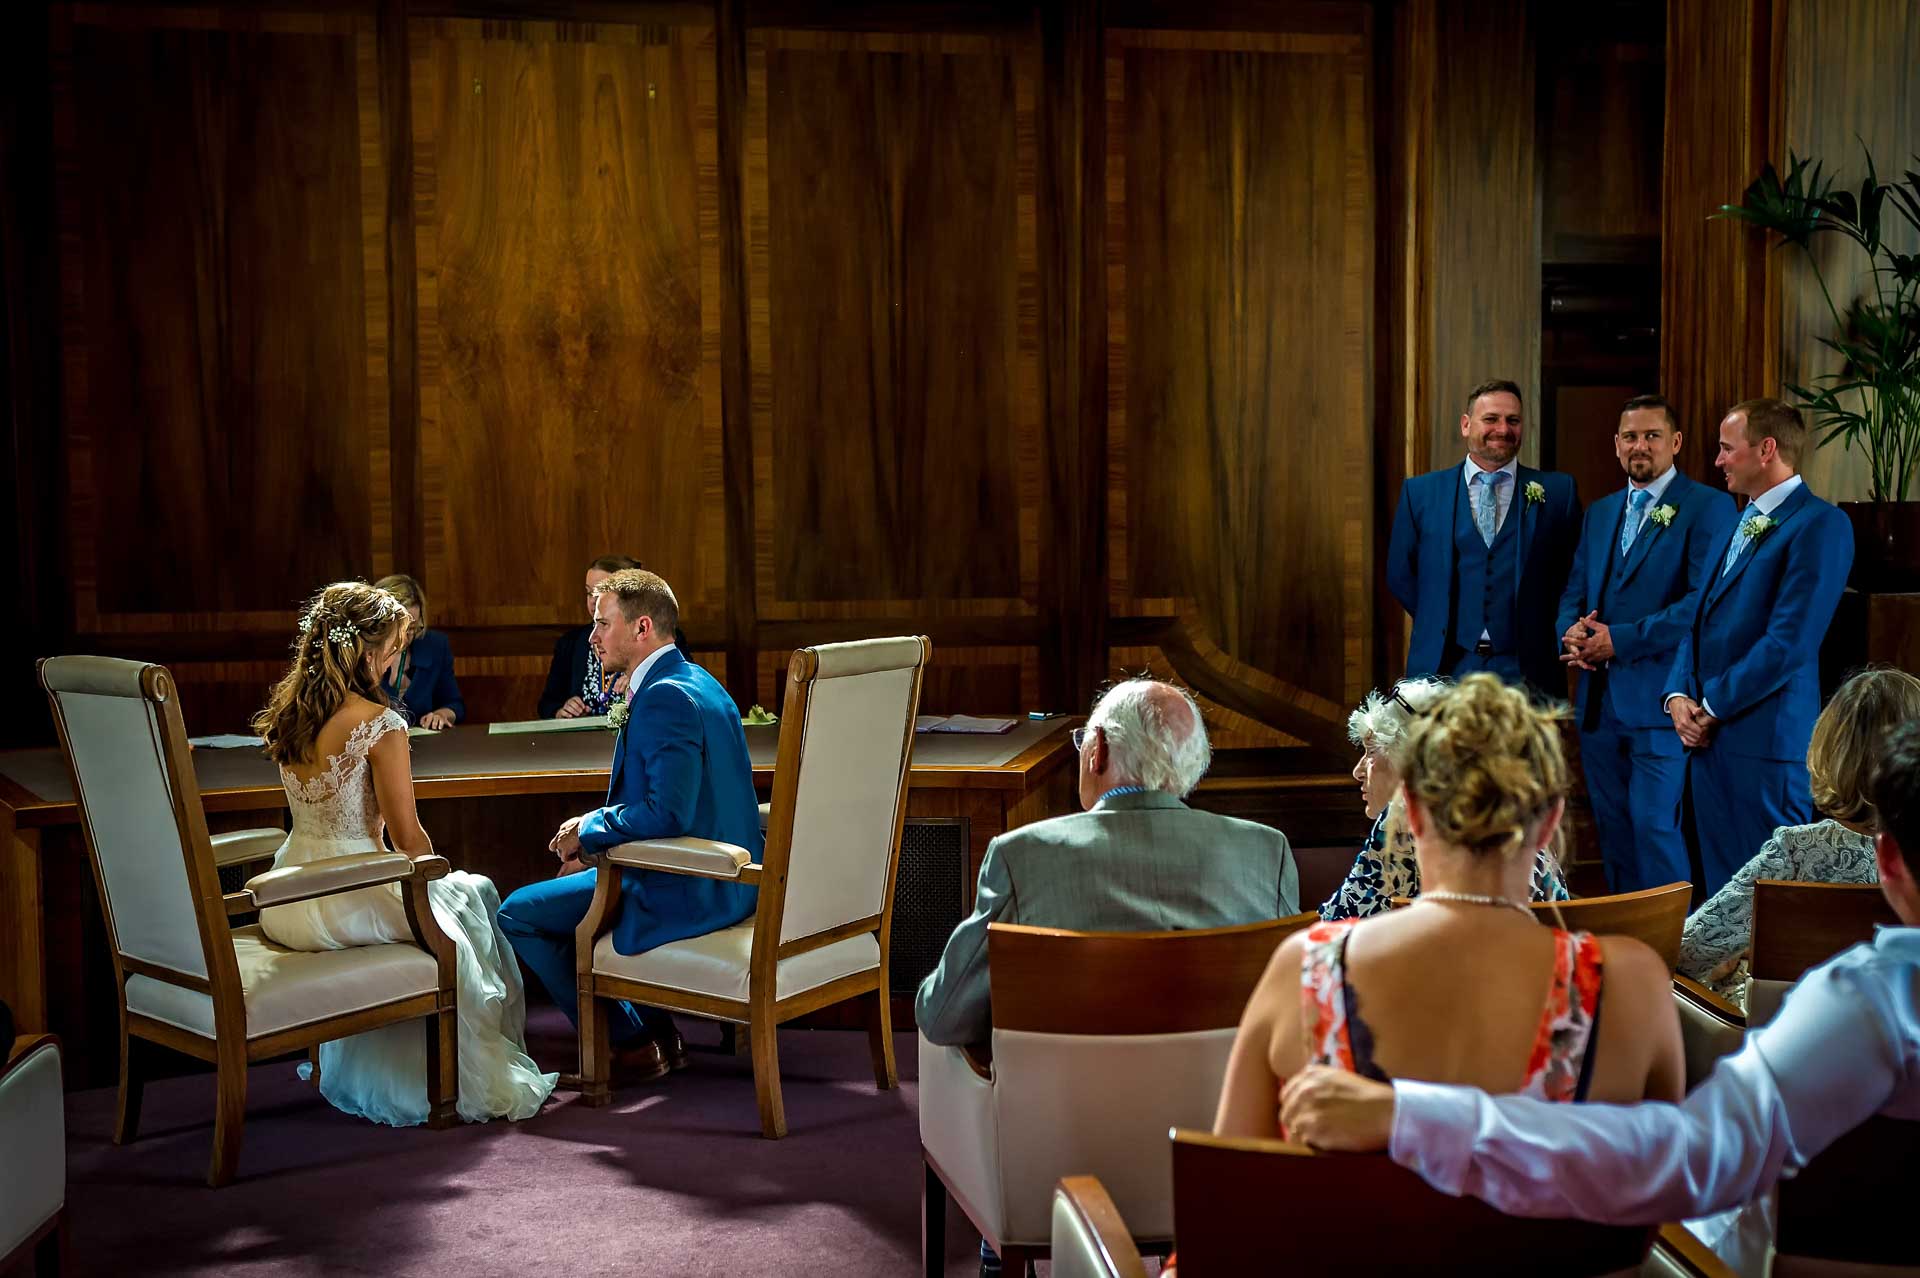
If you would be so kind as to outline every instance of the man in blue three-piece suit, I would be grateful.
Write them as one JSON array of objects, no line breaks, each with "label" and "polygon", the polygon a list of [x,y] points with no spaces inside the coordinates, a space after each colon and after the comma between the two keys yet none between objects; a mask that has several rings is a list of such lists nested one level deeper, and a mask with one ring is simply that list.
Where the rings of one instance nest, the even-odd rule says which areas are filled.
[{"label": "man in blue three-piece suit", "polygon": [[1616,451],[1629,484],[1588,507],[1574,567],[1560,604],[1558,626],[1568,650],[1560,659],[1584,671],[1578,696],[1581,756],[1610,892],[1629,892],[1692,878],[1681,820],[1686,778],[1686,753],[1661,705],[1674,658],[1736,515],[1731,498],[1718,490],[1692,481],[1672,464],[1681,439],[1670,404],[1658,395],[1644,395],[1626,401],[1615,436]]},{"label": "man in blue three-piece suit", "polygon": [[1458,675],[1484,670],[1556,697],[1564,694],[1565,676],[1560,664],[1556,608],[1566,581],[1579,529],[1580,505],[1571,476],[1524,467],[1516,462],[1524,428],[1519,388],[1510,381],[1490,381],[1472,390],[1459,426],[1469,452],[1465,463],[1405,480],[1393,524],[1387,562],[1388,587],[1414,620],[1406,675]]},{"label": "man in blue three-piece suit", "polygon": [[[763,847],[751,763],[737,707],[721,685],[674,646],[678,604],[666,582],[644,569],[619,570],[597,585],[592,640],[606,672],[630,671],[626,719],[615,739],[607,805],[563,823],[549,846],[561,859],[561,876],[518,889],[500,906],[499,921],[512,946],[571,1020],[577,1015],[575,930],[590,906],[597,876],[588,864],[609,848],[637,840],[689,836],[736,844],[758,861]],[[611,940],[617,953],[632,954],[736,924],[754,913],[757,891],[750,886],[655,871],[622,871],[622,902]],[[619,1004],[612,1013],[610,1030],[619,1072],[632,1082],[662,1075],[686,1059],[672,1018],[663,1010]]]},{"label": "man in blue three-piece suit", "polygon": [[1680,740],[1690,749],[1689,772],[1706,894],[1712,895],[1757,852],[1776,826],[1806,824],[1813,813],[1805,755],[1821,703],[1817,657],[1853,563],[1851,524],[1838,509],[1812,495],[1797,472],[1808,434],[1798,410],[1770,397],[1737,403],[1721,422],[1716,465],[1725,473],[1729,491],[1751,498],[1740,520],[1719,542],[1693,618],[1676,654],[1663,701]]}]

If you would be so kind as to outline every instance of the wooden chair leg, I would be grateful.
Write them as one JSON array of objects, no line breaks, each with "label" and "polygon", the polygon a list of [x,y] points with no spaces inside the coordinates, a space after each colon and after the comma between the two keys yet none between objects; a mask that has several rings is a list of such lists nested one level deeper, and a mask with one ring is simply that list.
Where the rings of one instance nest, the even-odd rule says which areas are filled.
[{"label": "wooden chair leg", "polygon": [[592,1108],[608,1105],[612,1099],[611,1076],[610,1017],[605,1000],[594,997],[589,989],[582,989],[579,995],[578,1033],[580,1060],[580,1090],[583,1103]]},{"label": "wooden chair leg", "polygon": [[[428,1127],[435,1130],[443,1130],[458,1125],[458,1028],[456,1007],[448,1007],[427,1018],[425,1028],[427,1039],[427,1091],[429,1102]],[[314,1051],[316,1083],[318,1078],[317,1047]]]},{"label": "wooden chair leg", "polygon": [[770,1008],[756,1007],[751,1010],[750,1034],[753,1072],[763,1134],[768,1139],[783,1139],[787,1131],[780,1082],[777,1043],[777,1027]]},{"label": "wooden chair leg", "polygon": [[136,1138],[141,1112],[144,1085],[143,1062],[135,1060],[135,1053],[149,1050],[142,1041],[132,1036],[127,1028],[124,1008],[121,1019],[121,1055],[117,1113],[113,1141],[117,1145],[126,1145]]},{"label": "wooden chair leg", "polygon": [[310,1071],[308,1081],[317,1091],[321,1084],[321,1045],[317,1043],[309,1047],[309,1054]]},{"label": "wooden chair leg", "polygon": [[32,1269],[35,1278],[60,1278],[66,1271],[68,1231],[66,1210],[62,1208],[56,1215],[53,1228],[34,1245]]},{"label": "wooden chair leg", "polygon": [[892,1037],[890,996],[885,980],[875,992],[867,1010],[869,1044],[876,1085],[881,1090],[891,1089],[897,1084],[897,1075]]},{"label": "wooden chair leg", "polygon": [[229,1048],[224,1041],[219,1046],[216,1067],[217,1091],[215,1126],[208,1181],[209,1187],[220,1188],[230,1183],[236,1172],[241,1143],[247,1088],[247,1061],[243,1045]]},{"label": "wooden chair leg", "polygon": [[922,1237],[923,1271],[924,1278],[945,1278],[945,1231],[947,1208],[947,1192],[944,1184],[931,1164],[923,1159]]},{"label": "wooden chair leg", "polygon": [[1036,1273],[1035,1266],[1039,1260],[1049,1259],[1050,1247],[1007,1246],[1000,1252],[1003,1277],[1031,1278]]}]

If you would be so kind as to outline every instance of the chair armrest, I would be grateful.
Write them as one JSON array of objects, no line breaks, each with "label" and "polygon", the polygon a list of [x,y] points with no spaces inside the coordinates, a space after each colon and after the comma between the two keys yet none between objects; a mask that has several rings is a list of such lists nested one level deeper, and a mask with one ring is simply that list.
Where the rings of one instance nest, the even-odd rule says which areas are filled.
[{"label": "chair armrest", "polygon": [[1066,1176],[1056,1184],[1051,1234],[1052,1253],[1061,1260],[1071,1260],[1077,1270],[1110,1278],[1146,1278],[1141,1254],[1112,1198],[1096,1176]]},{"label": "chair armrest", "polygon": [[1660,1226],[1650,1250],[1649,1260],[1642,1272],[1668,1274],[1690,1278],[1737,1278],[1736,1272],[1682,1224],[1670,1223]]},{"label": "chair armrest", "polygon": [[763,834],[767,831],[770,821],[771,803],[759,803],[758,808],[758,815],[759,827]]},{"label": "chair armrest", "polygon": [[286,831],[275,828],[256,828],[213,835],[211,839],[215,866],[227,866],[241,864],[271,857],[287,839]]},{"label": "chair armrest", "polygon": [[751,864],[751,854],[744,848],[724,842],[690,837],[639,841],[620,845],[606,851],[601,859],[623,866],[725,880],[758,882],[760,867]]},{"label": "chair armrest", "polygon": [[[267,871],[248,880],[242,891],[254,908],[266,908],[404,880],[415,874],[415,861],[396,851],[333,857]],[[431,860],[446,864],[440,857],[422,859]],[[422,866],[427,877],[437,877]]]},{"label": "chair armrest", "polygon": [[1691,978],[1675,973],[1672,978],[1676,998],[1702,1012],[1724,1022],[1730,1027],[1744,1030],[1747,1026],[1746,1014],[1732,1002]]}]

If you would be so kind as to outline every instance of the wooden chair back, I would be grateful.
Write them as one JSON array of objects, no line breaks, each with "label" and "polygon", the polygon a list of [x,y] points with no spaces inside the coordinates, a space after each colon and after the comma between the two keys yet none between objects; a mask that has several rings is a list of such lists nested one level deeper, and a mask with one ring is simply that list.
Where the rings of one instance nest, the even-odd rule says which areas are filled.
[{"label": "wooden chair back", "polygon": [[884,955],[904,816],[914,723],[930,641],[922,636],[825,645],[797,650],[790,659],[761,873],[755,947],[784,957],[864,931],[878,931]]},{"label": "wooden chair back", "polygon": [[1755,980],[1796,982],[1805,972],[1859,942],[1871,940],[1876,925],[1897,925],[1899,921],[1877,885],[1813,883],[1759,880],[1754,888],[1750,973]]},{"label": "wooden chair back", "polygon": [[1644,942],[1665,960],[1670,972],[1677,968],[1682,933],[1691,898],[1692,885],[1684,881],[1634,892],[1555,902],[1535,902],[1531,907],[1543,921],[1571,930],[1584,931],[1599,935],[1626,935]]},{"label": "wooden chair back", "polygon": [[1910,1208],[1913,1186],[1920,1183],[1920,1122],[1876,1116],[1840,1137],[1797,1174],[1778,1183],[1775,1275],[1820,1271],[1808,1261],[1903,1267],[1899,1271],[1912,1274],[1920,1264],[1920,1237],[1905,1214]]},{"label": "wooden chair back", "polygon": [[[1565,1220],[1535,1220],[1505,1216],[1477,1198],[1446,1196],[1384,1155],[1324,1155],[1288,1142],[1224,1138],[1180,1129],[1172,1141],[1175,1229],[1181,1278],[1213,1278],[1280,1271],[1293,1275],[1441,1272],[1595,1275],[1637,1270],[1648,1251],[1654,1230]],[[1312,1222],[1305,1232],[1290,1230],[1282,1222]],[[1353,1247],[1333,1246],[1334,1240],[1363,1240]]]},{"label": "wooden chair back", "polygon": [[989,925],[989,976],[995,1029],[1064,1034],[1111,1035],[1169,1034],[1237,1026],[1248,999],[1277,947],[1287,936],[1317,921],[1317,914],[1305,913],[1280,919],[1223,928],[1152,932],[1089,932],[996,923]]}]

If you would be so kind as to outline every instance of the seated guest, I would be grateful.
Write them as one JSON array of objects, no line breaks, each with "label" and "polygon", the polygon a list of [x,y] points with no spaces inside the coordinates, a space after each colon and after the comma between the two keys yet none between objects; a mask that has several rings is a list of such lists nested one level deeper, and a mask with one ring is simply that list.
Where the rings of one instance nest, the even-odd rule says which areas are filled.
[{"label": "seated guest", "polygon": [[1441,1079],[1560,1101],[1678,1099],[1683,1089],[1683,1052],[1665,962],[1639,940],[1568,932],[1543,925],[1526,903],[1537,849],[1551,840],[1563,815],[1569,776],[1554,715],[1490,675],[1474,673],[1407,725],[1391,753],[1421,869],[1422,893],[1411,905],[1368,919],[1320,922],[1282,942],[1250,999],[1229,1062],[1214,1130],[1228,1136],[1277,1137],[1279,1084],[1311,1064],[1329,1064],[1368,1077]]},{"label": "seated guest", "polygon": [[[1390,909],[1394,898],[1412,898],[1420,893],[1420,873],[1413,839],[1403,820],[1389,820],[1393,810],[1392,799],[1400,784],[1389,754],[1412,717],[1425,711],[1449,686],[1434,678],[1410,678],[1399,683],[1385,695],[1372,691],[1348,719],[1350,740],[1363,752],[1352,773],[1360,783],[1366,814],[1375,821],[1346,878],[1318,909],[1322,920],[1365,917]],[[1568,899],[1569,893],[1549,851],[1543,848],[1536,857],[1528,896],[1535,901]]]},{"label": "seated guest", "polygon": [[1282,1097],[1283,1118],[1294,1137],[1328,1150],[1390,1149],[1392,1158],[1449,1194],[1472,1193],[1508,1214],[1648,1225],[1725,1210],[1753,1201],[1873,1115],[1920,1120],[1920,1021],[1915,1002],[1920,973],[1920,722],[1896,728],[1882,749],[1866,794],[1878,821],[1874,856],[1882,890],[1903,926],[1888,927],[1811,971],[1791,990],[1775,1020],[1747,1036],[1744,1046],[1678,1105],[1551,1107],[1525,1097],[1492,1097],[1465,1087],[1398,1081],[1390,1087],[1338,1071],[1315,1069],[1289,1080]]},{"label": "seated guest", "polygon": [[[577,1018],[575,930],[585,917],[595,891],[594,861],[606,850],[632,841],[690,836],[738,845],[758,862],[763,846],[750,758],[738,710],[728,693],[704,668],[685,659],[672,640],[679,616],[677,601],[666,581],[642,569],[616,571],[596,586],[593,642],[604,670],[629,676],[631,714],[618,730],[605,805],[561,823],[548,848],[560,859],[560,877],[519,888],[500,906],[499,922],[513,947],[569,1019]],[[611,936],[615,952],[629,955],[731,926],[753,914],[758,893],[754,886],[657,871],[628,869],[622,872],[622,903]],[[658,1077],[686,1062],[683,1045],[668,1012],[620,1003],[609,1020],[615,1070],[628,1082]]]},{"label": "seated guest", "polygon": [[450,645],[445,635],[427,628],[427,602],[420,584],[411,576],[396,573],[382,578],[374,585],[399,599],[414,624],[412,638],[401,651],[391,668],[383,672],[382,687],[390,702],[411,724],[435,730],[447,729],[465,718],[466,710],[455,679]]},{"label": "seated guest", "polygon": [[1189,808],[1183,803],[1210,763],[1210,748],[1198,707],[1183,690],[1144,678],[1118,684],[1099,701],[1085,727],[1076,731],[1082,813],[1041,821],[1005,833],[991,842],[980,870],[974,911],[953,933],[938,965],[918,990],[915,1013],[921,1032],[934,1044],[961,1045],[987,1041],[991,1028],[987,949],[987,926],[995,922],[1105,931],[1143,931],[1208,928],[1257,922],[1297,912],[1298,876],[1286,837],[1271,827]]},{"label": "seated guest", "polygon": [[1806,757],[1814,805],[1829,818],[1807,825],[1777,827],[1755,856],[1686,921],[1678,970],[1744,1007],[1747,987],[1745,962],[1750,946],[1754,884],[1761,879],[1870,885],[1877,881],[1874,860],[1874,811],[1866,796],[1867,783],[1877,762],[1876,752],[1894,726],[1920,719],[1920,678],[1891,668],[1857,672],[1834,695],[1814,725]]},{"label": "seated guest", "polygon": [[[538,717],[567,719],[606,713],[618,694],[624,694],[624,678],[604,671],[590,641],[592,623],[567,630],[556,643],[545,688],[538,704]],[[586,610],[590,619],[594,613],[596,587],[615,572],[642,567],[638,560],[625,555],[611,554],[598,557],[588,567],[585,574]]]}]

